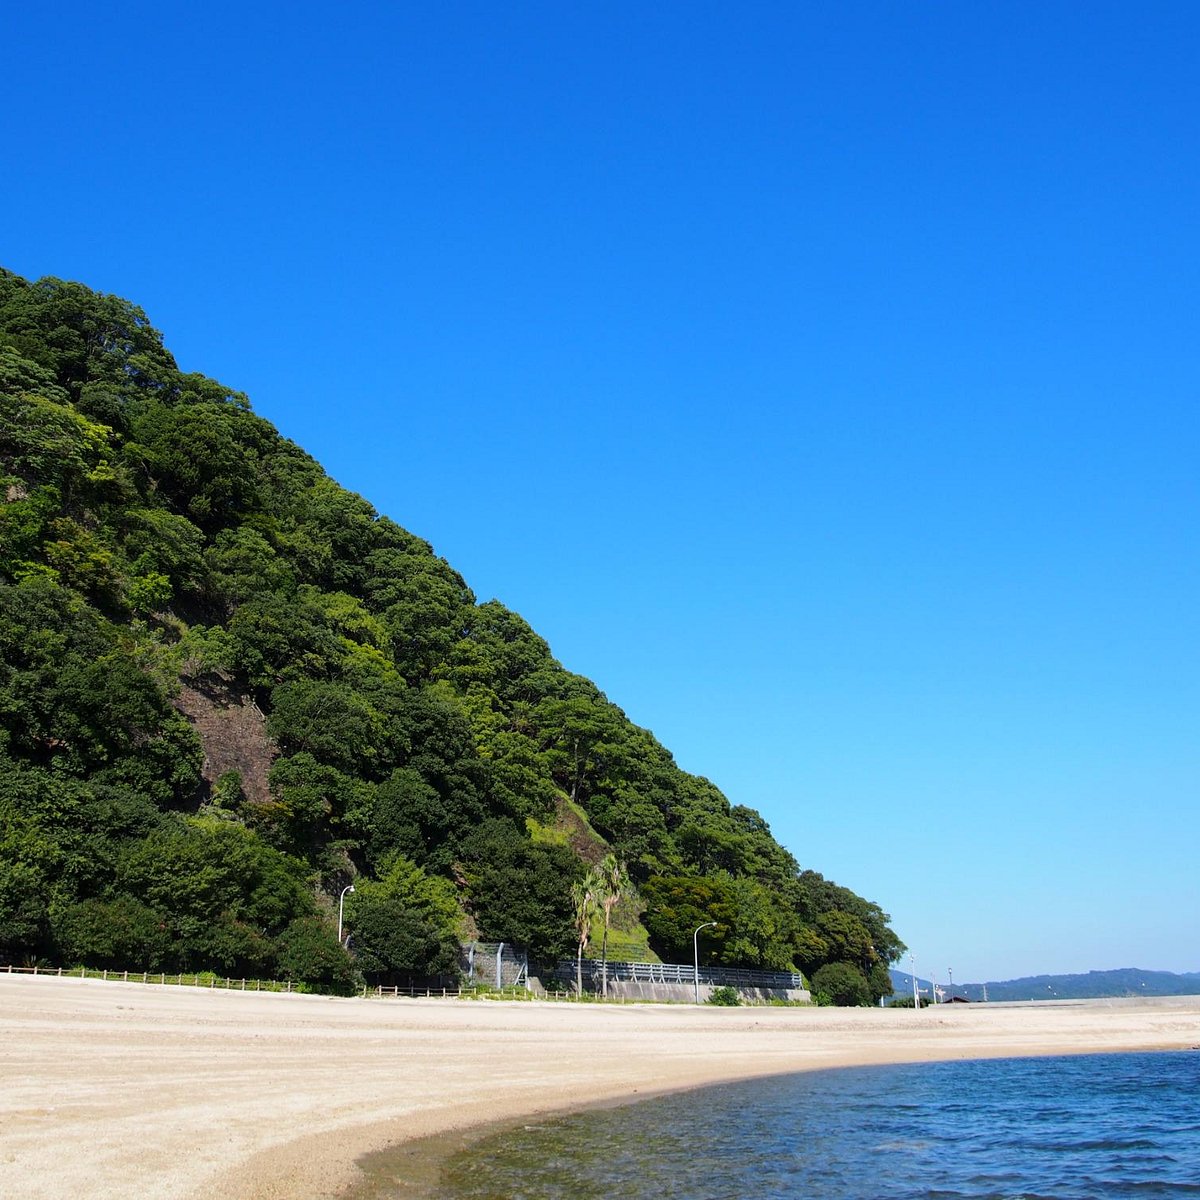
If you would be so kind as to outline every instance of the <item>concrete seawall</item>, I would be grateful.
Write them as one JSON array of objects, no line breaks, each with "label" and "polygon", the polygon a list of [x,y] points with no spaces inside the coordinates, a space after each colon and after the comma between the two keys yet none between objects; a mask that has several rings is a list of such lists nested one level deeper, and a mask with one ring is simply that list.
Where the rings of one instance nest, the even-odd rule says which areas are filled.
[{"label": "concrete seawall", "polygon": [[[610,998],[662,1002],[695,1003],[695,986],[690,983],[665,983],[624,980],[609,980],[608,991]],[[767,1003],[773,1000],[783,1002],[808,1002],[812,999],[808,990],[741,986],[735,989],[744,1003]],[[701,1002],[707,1002],[715,986],[701,982],[699,992]]]}]

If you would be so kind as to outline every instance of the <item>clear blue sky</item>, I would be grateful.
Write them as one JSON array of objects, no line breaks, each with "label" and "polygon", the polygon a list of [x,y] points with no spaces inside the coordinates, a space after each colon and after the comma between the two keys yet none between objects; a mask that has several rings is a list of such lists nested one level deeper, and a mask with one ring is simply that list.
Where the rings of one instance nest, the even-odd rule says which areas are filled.
[{"label": "clear blue sky", "polygon": [[238,388],[343,483],[434,544],[485,598],[495,595],[530,620],[568,667],[588,675],[693,770],[760,811],[802,862],[882,903],[914,950],[919,974],[967,980],[1128,965],[1200,971],[1198,436],[1200,7],[1192,3],[896,3],[864,4],[164,4],[11,6],[0,22],[6,48],[0,262],[25,275],[70,277],[142,304],[182,363]]}]

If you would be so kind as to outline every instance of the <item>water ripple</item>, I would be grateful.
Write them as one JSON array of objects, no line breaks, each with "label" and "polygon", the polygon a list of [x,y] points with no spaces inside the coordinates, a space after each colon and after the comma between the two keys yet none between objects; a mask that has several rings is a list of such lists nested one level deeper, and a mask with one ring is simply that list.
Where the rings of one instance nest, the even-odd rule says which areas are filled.
[{"label": "water ripple", "polygon": [[948,1063],[821,1072],[687,1093],[617,1109],[592,1111],[486,1138],[447,1163],[439,1196],[444,1200],[647,1200],[736,1200],[748,1196],[830,1200],[866,1200],[895,1194],[922,1200],[1104,1200],[1111,1197],[1163,1198],[1200,1196],[1200,1055],[1187,1052]]}]

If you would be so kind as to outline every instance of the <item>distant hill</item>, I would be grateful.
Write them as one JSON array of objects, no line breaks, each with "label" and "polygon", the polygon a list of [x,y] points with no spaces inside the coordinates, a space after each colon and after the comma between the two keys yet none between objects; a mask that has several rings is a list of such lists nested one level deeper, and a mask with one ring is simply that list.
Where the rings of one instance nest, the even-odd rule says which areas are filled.
[{"label": "distant hill", "polygon": [[[1200,972],[1180,973],[1127,968],[1080,974],[1043,975],[983,983],[955,984],[952,989],[945,981],[938,980],[938,986],[944,989],[947,997],[956,996],[975,1001],[986,999],[990,1001],[1007,1001],[1040,999],[1081,999],[1138,996],[1200,995]],[[892,969],[891,976],[896,997],[912,996],[912,975]],[[930,981],[918,977],[918,986],[926,997],[930,994]]]}]

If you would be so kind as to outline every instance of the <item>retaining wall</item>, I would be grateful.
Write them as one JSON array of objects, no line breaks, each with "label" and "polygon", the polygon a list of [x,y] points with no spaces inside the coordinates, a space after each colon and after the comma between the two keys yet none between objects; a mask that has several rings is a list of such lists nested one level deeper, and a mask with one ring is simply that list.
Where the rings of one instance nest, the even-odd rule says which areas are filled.
[{"label": "retaining wall", "polygon": [[[665,983],[625,980],[610,980],[608,986],[609,998],[666,1002],[694,1003],[696,993],[694,984]],[[737,986],[736,990],[743,1001],[765,1003],[772,1001],[809,1002],[811,998],[810,992],[804,989]],[[716,985],[700,982],[699,995],[702,1003],[707,1001]]]}]

